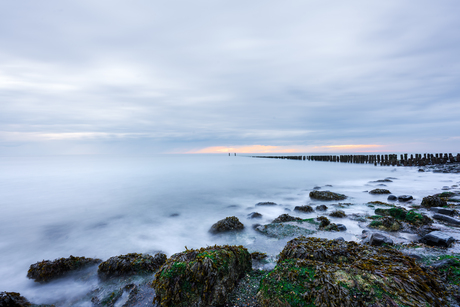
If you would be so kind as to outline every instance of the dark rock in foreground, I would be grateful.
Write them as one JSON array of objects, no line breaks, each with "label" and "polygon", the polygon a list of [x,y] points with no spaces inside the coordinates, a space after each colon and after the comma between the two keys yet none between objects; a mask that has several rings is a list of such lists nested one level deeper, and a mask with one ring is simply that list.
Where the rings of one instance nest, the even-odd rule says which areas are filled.
[{"label": "dark rock in foreground", "polygon": [[420,239],[420,242],[429,245],[434,246],[449,247],[455,240],[454,238],[440,231],[435,231],[426,235]]},{"label": "dark rock in foreground", "polygon": [[26,298],[15,292],[1,292],[0,295],[0,307],[27,307],[31,306],[31,304]]},{"label": "dark rock in foreground", "polygon": [[225,219],[220,220],[211,226],[210,231],[209,229],[210,232],[215,234],[229,231],[240,230],[244,229],[244,225],[240,222],[238,218],[234,216],[230,217],[226,217]]},{"label": "dark rock in foreground", "polygon": [[343,200],[347,198],[345,195],[328,191],[313,191],[309,193],[310,198],[321,200]]},{"label": "dark rock in foreground", "polygon": [[314,211],[312,207],[308,205],[305,205],[301,206],[296,206],[294,209],[294,211],[304,212],[305,213],[309,213]]},{"label": "dark rock in foreground", "polygon": [[372,190],[368,193],[373,194],[391,194],[391,192],[389,190],[385,189],[376,189]]},{"label": "dark rock in foreground", "polygon": [[450,216],[445,215],[437,213],[433,215],[433,219],[441,220],[449,224],[457,226],[460,226],[460,220],[452,217]]},{"label": "dark rock in foreground", "polygon": [[47,282],[52,280],[63,276],[70,272],[82,269],[92,265],[98,264],[103,260],[90,258],[80,257],[75,257],[71,255],[69,258],[63,258],[57,259],[53,261],[48,260],[44,260],[31,265],[28,271],[27,276],[29,279],[33,279],[37,282]]},{"label": "dark rock in foreground", "polygon": [[428,209],[433,212],[445,215],[452,216],[457,212],[455,209],[444,208],[440,207],[432,207]]},{"label": "dark rock in foreground", "polygon": [[144,275],[155,272],[166,260],[166,255],[162,253],[158,253],[154,256],[146,254],[129,253],[129,254],[112,257],[100,264],[98,268],[98,275],[101,280],[106,280],[110,278],[134,275]]},{"label": "dark rock in foreground", "polygon": [[300,237],[289,241],[281,253],[276,267],[261,282],[257,297],[261,306],[366,306],[446,306],[445,289],[439,277],[424,270],[411,258],[394,249],[361,245],[354,242],[347,242],[315,238]]},{"label": "dark rock in foreground", "polygon": [[428,197],[424,197],[421,203],[421,206],[427,208],[436,207],[440,207],[447,206],[447,202],[436,196],[426,196]]},{"label": "dark rock in foreground", "polygon": [[294,221],[301,221],[302,219],[298,217],[294,217],[287,214],[282,214],[272,221],[272,223],[280,223]]},{"label": "dark rock in foreground", "polygon": [[237,284],[238,280],[251,270],[251,256],[245,247],[239,246],[215,246],[196,250],[188,250],[171,256],[156,274],[152,286],[155,290],[156,296],[153,303],[158,303],[162,306],[176,306],[180,307],[197,306],[223,306],[227,299],[228,294],[234,289]]},{"label": "dark rock in foreground", "polygon": [[248,213],[248,217],[249,219],[262,218],[262,214],[261,214],[257,212],[253,212],[249,214]]}]

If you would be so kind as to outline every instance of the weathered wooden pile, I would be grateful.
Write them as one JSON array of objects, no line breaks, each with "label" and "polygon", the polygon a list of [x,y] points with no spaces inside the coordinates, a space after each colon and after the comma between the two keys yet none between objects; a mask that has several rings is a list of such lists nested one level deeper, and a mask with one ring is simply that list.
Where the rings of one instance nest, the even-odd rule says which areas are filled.
[{"label": "weathered wooden pile", "polygon": [[437,164],[442,164],[460,162],[460,153],[454,156],[452,153],[441,153],[431,154],[427,153],[421,154],[410,154],[400,154],[400,160],[397,154],[360,155],[322,155],[300,156],[251,156],[255,158],[267,158],[282,159],[303,160],[316,161],[333,162],[356,163],[373,163],[374,165],[397,166],[421,166]]}]

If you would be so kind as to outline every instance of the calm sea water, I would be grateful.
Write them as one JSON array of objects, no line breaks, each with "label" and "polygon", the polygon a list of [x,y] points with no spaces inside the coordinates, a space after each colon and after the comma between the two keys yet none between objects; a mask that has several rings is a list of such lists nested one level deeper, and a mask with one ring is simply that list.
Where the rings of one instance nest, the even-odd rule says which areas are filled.
[{"label": "calm sea water", "polygon": [[[134,252],[150,254],[162,251],[169,255],[190,248],[196,248],[217,244],[242,244],[252,251],[260,251],[275,255],[280,252],[288,239],[278,240],[265,237],[251,229],[253,223],[267,223],[296,206],[320,202],[310,200],[308,194],[315,186],[348,195],[348,201],[357,204],[344,210],[348,213],[373,213],[364,203],[373,200],[386,200],[386,196],[373,196],[365,192],[378,186],[370,181],[391,177],[398,178],[386,186],[394,195],[411,194],[420,202],[423,197],[440,191],[442,187],[458,184],[460,176],[456,174],[419,173],[417,168],[389,167],[336,163],[265,159],[257,159],[241,156],[213,155],[160,155],[123,157],[113,156],[1,157],[0,163],[0,291],[18,291],[34,303],[49,303],[59,298],[76,296],[98,286],[95,278],[88,282],[63,281],[41,285],[25,278],[30,264],[46,259],[54,259],[71,255],[106,259],[112,256]],[[213,236],[208,231],[211,225],[222,218],[235,215],[247,227],[242,233]],[[340,236],[353,241],[363,231],[357,224],[348,220],[340,220],[349,228],[346,233],[318,233],[317,236],[329,237]],[[272,200],[280,205],[275,207],[255,207],[255,203]],[[247,220],[247,214],[254,211],[263,213],[263,220]],[[316,213],[301,215],[306,218],[317,217]]]}]

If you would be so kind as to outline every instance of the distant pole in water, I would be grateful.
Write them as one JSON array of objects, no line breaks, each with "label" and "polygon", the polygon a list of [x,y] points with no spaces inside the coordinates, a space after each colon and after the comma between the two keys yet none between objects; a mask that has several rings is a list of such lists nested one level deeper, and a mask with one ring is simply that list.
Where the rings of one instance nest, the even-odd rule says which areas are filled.
[{"label": "distant pole in water", "polygon": [[236,156],[236,153],[234,153],[234,156]]},{"label": "distant pole in water", "polygon": [[227,154],[230,156],[230,153]]}]

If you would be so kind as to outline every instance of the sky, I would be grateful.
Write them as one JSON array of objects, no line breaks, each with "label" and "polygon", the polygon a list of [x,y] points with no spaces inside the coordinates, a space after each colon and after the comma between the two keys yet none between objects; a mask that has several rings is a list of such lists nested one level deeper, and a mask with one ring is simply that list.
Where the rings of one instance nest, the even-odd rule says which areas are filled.
[{"label": "sky", "polygon": [[0,155],[135,154],[180,153],[252,153],[393,152],[460,152],[460,4],[459,0],[317,1],[168,0],[92,1],[19,0],[0,2]]}]

